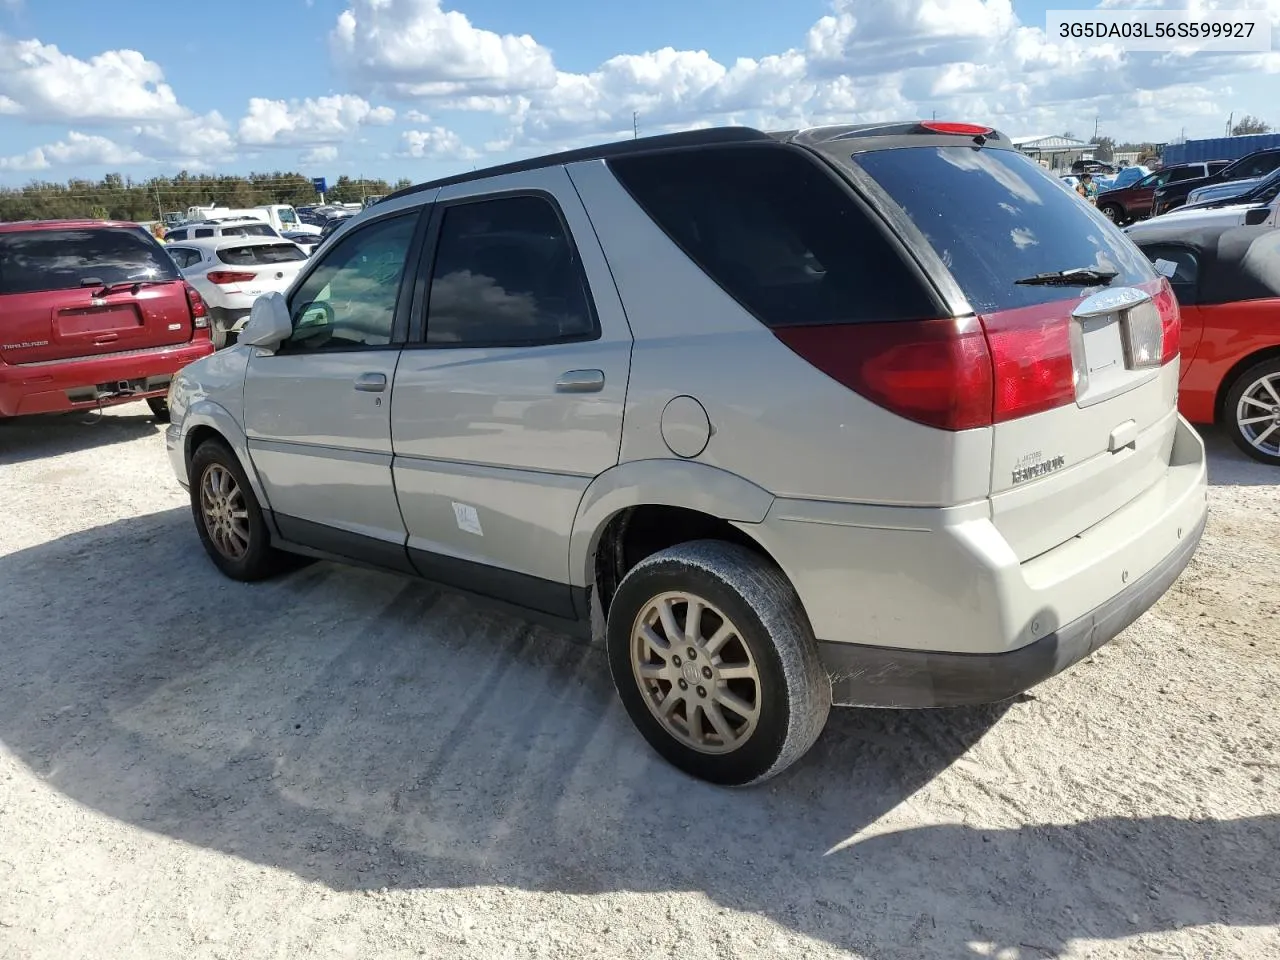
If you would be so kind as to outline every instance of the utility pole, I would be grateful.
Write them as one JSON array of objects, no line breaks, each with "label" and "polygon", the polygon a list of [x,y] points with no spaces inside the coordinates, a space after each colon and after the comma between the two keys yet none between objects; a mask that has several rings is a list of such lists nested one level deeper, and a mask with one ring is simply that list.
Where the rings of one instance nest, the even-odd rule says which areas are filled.
[{"label": "utility pole", "polygon": [[1095,128],[1093,138],[1093,142],[1096,144],[1098,138],[1100,117],[1099,115],[1095,115]]},{"label": "utility pole", "polygon": [[1232,135],[1232,130],[1234,114],[1233,110],[1229,115],[1226,127],[1226,136],[1229,137]]},{"label": "utility pole", "polygon": [[164,213],[162,205],[157,181],[153,180],[153,187],[157,204],[158,218],[162,223],[164,219]]},{"label": "utility pole", "polygon": [[633,110],[633,139],[638,139],[638,112]]}]

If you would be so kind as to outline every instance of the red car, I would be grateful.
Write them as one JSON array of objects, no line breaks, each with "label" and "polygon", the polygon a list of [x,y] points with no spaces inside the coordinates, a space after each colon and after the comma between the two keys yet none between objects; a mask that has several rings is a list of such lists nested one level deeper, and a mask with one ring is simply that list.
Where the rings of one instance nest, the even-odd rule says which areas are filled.
[{"label": "red car", "polygon": [[1191,422],[1220,424],[1247,455],[1264,462],[1280,466],[1280,230],[1263,227],[1207,227],[1190,231],[1172,224],[1160,232],[1148,232],[1134,239],[1151,261],[1166,261],[1175,267],[1170,282],[1180,303],[1182,320],[1179,408]]},{"label": "red car", "polygon": [[167,418],[166,395],[170,380],[181,367],[213,352],[206,306],[196,291],[183,280],[175,264],[158,241],[137,224],[100,221],[0,222],[0,418],[92,408],[146,399],[157,417]]}]

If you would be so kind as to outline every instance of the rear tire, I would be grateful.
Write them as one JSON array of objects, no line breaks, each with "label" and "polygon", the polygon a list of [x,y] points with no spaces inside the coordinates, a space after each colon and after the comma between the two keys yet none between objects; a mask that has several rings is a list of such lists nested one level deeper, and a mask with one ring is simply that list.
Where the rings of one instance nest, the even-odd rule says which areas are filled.
[{"label": "rear tire", "polygon": [[162,423],[166,423],[170,422],[170,412],[165,398],[154,397],[147,399],[147,403],[156,421]]},{"label": "rear tire", "polygon": [[703,539],[658,552],[637,564],[622,580],[609,608],[606,638],[610,667],[615,686],[630,718],[651,746],[671,764],[691,775],[717,784],[736,786],[758,783],[777,775],[803,756],[821,734],[831,706],[831,682],[820,660],[812,630],[794,587],[771,562],[738,545]]},{"label": "rear tire", "polygon": [[287,569],[291,558],[271,545],[269,532],[261,509],[241,465],[232,451],[223,441],[210,439],[201,444],[192,456],[189,470],[191,507],[196,527],[202,543],[214,564],[228,577],[245,582],[261,580]]},{"label": "rear tire", "polygon": [[1280,467],[1280,357],[1256,364],[1244,371],[1234,382],[1226,395],[1221,413],[1221,424],[1229,433],[1233,441],[1245,454],[1258,461]]}]

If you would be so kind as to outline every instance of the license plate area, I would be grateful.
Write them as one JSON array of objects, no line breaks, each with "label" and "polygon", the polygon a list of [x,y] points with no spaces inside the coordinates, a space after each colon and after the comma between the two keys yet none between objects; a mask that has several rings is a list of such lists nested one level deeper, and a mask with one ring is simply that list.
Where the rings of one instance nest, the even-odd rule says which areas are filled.
[{"label": "license plate area", "polygon": [[142,317],[135,304],[120,304],[111,306],[70,309],[60,311],[57,316],[57,330],[60,337],[80,337],[112,332],[120,332],[137,329],[142,326]]},{"label": "license plate area", "polygon": [[1163,333],[1158,313],[1147,294],[1131,288],[1123,288],[1096,295],[1084,301],[1073,313],[1071,324],[1071,348],[1078,406],[1085,407],[1110,399],[1137,387],[1157,376]]}]

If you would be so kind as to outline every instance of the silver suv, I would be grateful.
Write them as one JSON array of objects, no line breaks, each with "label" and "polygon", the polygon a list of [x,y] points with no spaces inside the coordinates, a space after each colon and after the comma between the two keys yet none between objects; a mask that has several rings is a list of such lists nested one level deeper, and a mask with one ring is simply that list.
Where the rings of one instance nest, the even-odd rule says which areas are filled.
[{"label": "silver suv", "polygon": [[461,588],[589,633],[594,608],[605,615],[608,663],[625,708],[650,745],[679,768],[723,785],[763,781],[799,759],[821,733],[830,706],[936,707],[1007,699],[1073,664],[1126,628],[1170,586],[1195,551],[1206,517],[1203,443],[1177,412],[1179,315],[1168,284],[1118,230],[989,128],[955,124],[908,123],[767,134],[743,128],[690,132],[577,151],[440,180],[391,195],[339,229],[288,290],[259,299],[237,347],[188,367],[172,386],[167,447],[209,557],[229,577],[252,581],[280,570],[289,554],[356,562]]}]

